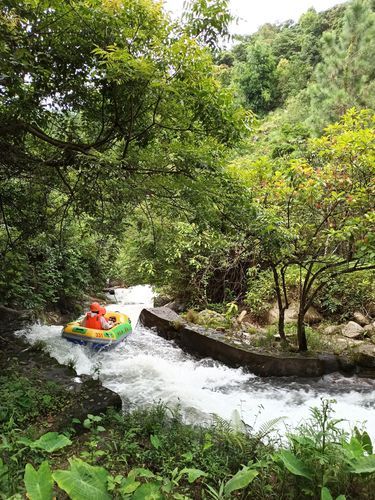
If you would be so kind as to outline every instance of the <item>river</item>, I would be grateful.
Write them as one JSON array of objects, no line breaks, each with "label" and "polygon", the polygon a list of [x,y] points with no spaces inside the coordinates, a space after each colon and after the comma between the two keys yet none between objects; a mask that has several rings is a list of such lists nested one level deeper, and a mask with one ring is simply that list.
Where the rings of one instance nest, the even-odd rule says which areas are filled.
[{"label": "river", "polygon": [[99,376],[105,386],[119,394],[126,408],[144,407],[160,400],[172,408],[179,405],[186,421],[199,422],[209,421],[214,413],[229,420],[236,409],[246,423],[257,428],[263,423],[277,417],[286,417],[278,426],[282,435],[309,416],[310,407],[320,405],[321,398],[335,399],[335,418],[345,419],[342,425],[347,429],[365,423],[368,432],[375,440],[375,380],[333,374],[317,379],[283,378],[262,378],[245,372],[241,369],[230,368],[209,358],[199,360],[185,353],[172,342],[157,336],[155,332],[136,323],[143,307],[152,307],[153,299],[152,288],[145,286],[138,286],[127,289],[118,289],[115,296],[116,302],[107,306],[107,310],[124,312],[130,316],[135,327],[133,332],[125,342],[108,351],[96,352],[88,347],[71,344],[61,337],[61,327],[36,324],[27,330],[18,332],[32,344],[39,340],[44,341],[49,354],[63,364],[74,364],[78,379],[83,374]]}]

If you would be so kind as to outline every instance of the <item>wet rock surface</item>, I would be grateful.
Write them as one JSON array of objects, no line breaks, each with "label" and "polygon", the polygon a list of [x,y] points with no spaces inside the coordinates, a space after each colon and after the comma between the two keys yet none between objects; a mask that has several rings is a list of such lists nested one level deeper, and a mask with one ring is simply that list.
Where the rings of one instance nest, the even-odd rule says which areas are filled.
[{"label": "wet rock surface", "polygon": [[375,345],[369,345],[365,343],[364,343],[360,345],[355,349],[355,353],[357,357],[357,363],[362,366],[366,368],[375,368]]}]

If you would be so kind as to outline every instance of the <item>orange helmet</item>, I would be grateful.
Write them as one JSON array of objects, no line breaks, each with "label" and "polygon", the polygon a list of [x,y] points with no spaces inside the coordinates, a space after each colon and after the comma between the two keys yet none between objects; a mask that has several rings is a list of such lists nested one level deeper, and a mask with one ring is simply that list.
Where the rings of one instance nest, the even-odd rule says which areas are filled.
[{"label": "orange helmet", "polygon": [[105,307],[101,307],[99,312],[100,312],[101,315],[105,315],[106,313],[106,309]]},{"label": "orange helmet", "polygon": [[99,313],[101,308],[100,304],[96,302],[93,302],[90,306],[90,310],[93,312]]}]

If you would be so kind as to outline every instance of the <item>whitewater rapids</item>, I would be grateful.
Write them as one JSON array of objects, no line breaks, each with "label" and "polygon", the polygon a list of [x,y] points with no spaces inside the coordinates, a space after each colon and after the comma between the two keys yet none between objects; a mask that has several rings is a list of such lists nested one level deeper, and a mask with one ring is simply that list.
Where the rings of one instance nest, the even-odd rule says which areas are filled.
[{"label": "whitewater rapids", "polygon": [[155,332],[136,324],[142,308],[153,306],[153,293],[150,286],[137,286],[127,289],[117,289],[115,293],[115,303],[108,305],[106,309],[126,313],[132,320],[134,331],[125,342],[108,351],[95,352],[88,347],[69,343],[61,337],[62,326],[34,325],[29,329],[18,332],[31,344],[43,340],[47,352],[61,364],[73,364],[78,377],[83,374],[99,376],[104,386],[120,394],[125,408],[145,407],[160,401],[172,408],[179,405],[186,421],[193,423],[210,422],[213,413],[228,420],[237,409],[243,421],[257,429],[263,423],[277,417],[287,417],[278,425],[282,434],[310,417],[309,407],[320,406],[321,398],[335,399],[335,418],[345,419],[342,425],[347,429],[365,424],[367,431],[375,439],[375,380],[332,374],[319,379],[283,378],[261,378],[238,369],[230,368],[209,358],[199,360],[185,353],[172,342],[157,336]]}]

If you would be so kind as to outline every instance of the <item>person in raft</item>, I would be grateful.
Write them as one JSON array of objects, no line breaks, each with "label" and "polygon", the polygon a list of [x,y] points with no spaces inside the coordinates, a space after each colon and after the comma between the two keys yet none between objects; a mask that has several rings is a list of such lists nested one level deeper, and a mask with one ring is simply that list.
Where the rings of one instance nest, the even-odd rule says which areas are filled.
[{"label": "person in raft", "polygon": [[80,325],[89,328],[101,330],[106,330],[110,329],[113,325],[112,323],[107,321],[104,316],[106,312],[105,308],[101,307],[99,303],[93,302],[90,306],[90,311],[86,314],[85,318],[81,321]]}]

